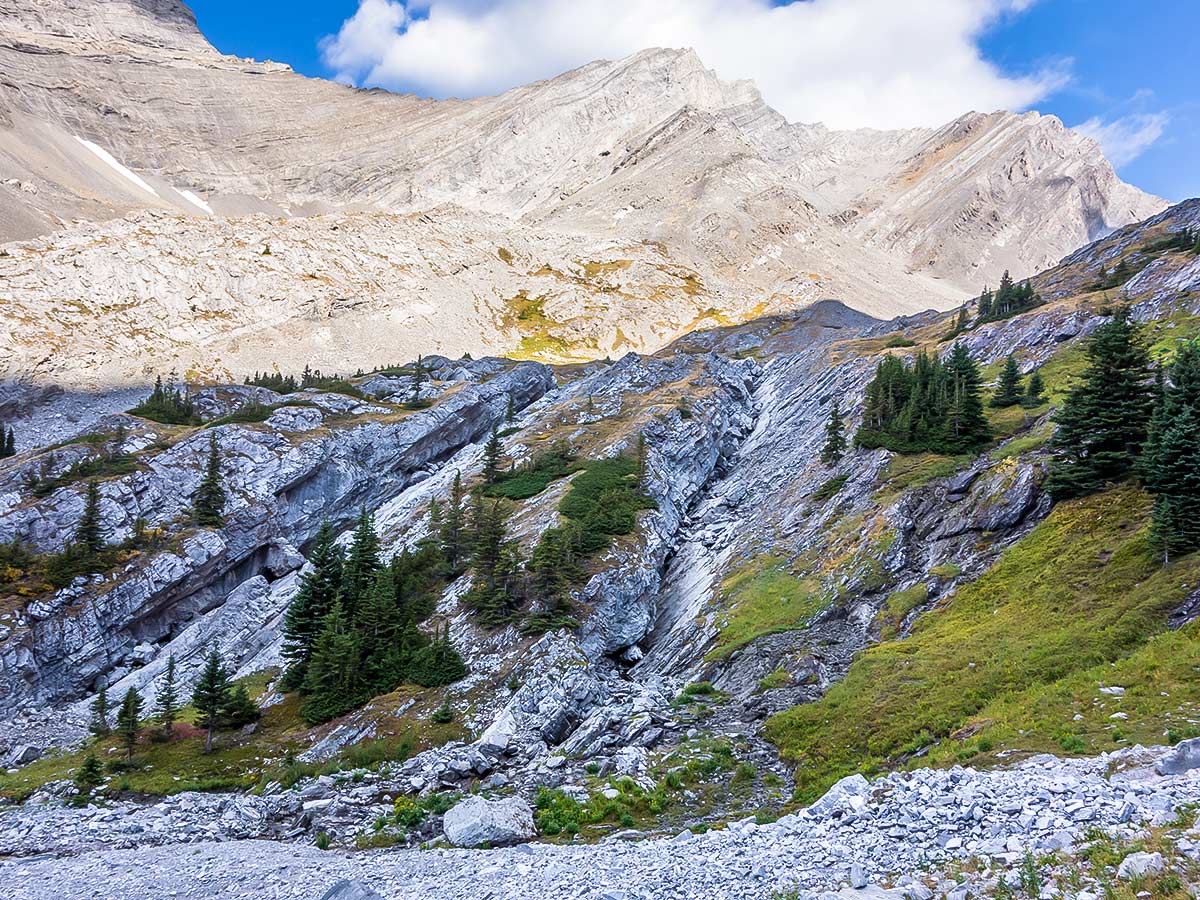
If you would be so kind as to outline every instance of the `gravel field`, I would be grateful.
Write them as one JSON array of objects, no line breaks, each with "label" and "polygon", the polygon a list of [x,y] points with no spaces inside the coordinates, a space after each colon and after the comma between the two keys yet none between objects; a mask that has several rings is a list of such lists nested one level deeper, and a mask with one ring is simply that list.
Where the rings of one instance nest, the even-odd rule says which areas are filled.
[{"label": "gravel field", "polygon": [[[890,775],[872,783],[856,775],[842,781],[808,810],[762,826],[748,819],[706,834],[587,845],[527,844],[511,848],[475,851],[444,849],[353,852],[262,840],[183,843],[88,852],[87,829],[79,829],[79,855],[12,857],[0,862],[0,882],[10,900],[46,900],[69,897],[271,900],[278,898],[319,898],[338,881],[351,878],[386,898],[480,898],[576,898],[590,900],[694,900],[770,897],[774,891],[796,886],[806,895],[837,892],[870,900],[928,900],[932,893],[915,877],[970,855],[987,859],[996,870],[1015,869],[1027,853],[1068,849],[1092,826],[1125,834],[1173,821],[1181,808],[1200,800],[1199,744],[1170,751],[1133,749],[1082,761],[1037,757],[1010,769],[983,771],[956,768]],[[23,828],[23,819],[38,811],[18,809],[5,813],[0,840]],[[1178,843],[1182,853],[1200,856],[1200,839]],[[95,828],[119,829],[119,820],[96,824]],[[958,887],[950,880],[945,896]]]}]

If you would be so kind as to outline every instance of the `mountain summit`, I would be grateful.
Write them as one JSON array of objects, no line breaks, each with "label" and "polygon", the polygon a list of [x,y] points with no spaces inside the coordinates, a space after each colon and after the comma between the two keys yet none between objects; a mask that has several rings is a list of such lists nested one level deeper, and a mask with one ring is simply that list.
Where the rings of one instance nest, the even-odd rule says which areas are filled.
[{"label": "mountain summit", "polygon": [[[173,0],[54,1],[0,6],[0,238],[29,241],[0,260],[9,307],[48,323],[44,335],[17,334],[10,318],[0,328],[9,373],[78,382],[139,380],[166,366],[227,374],[302,360],[333,367],[380,352],[506,351],[554,360],[656,349],[687,330],[835,297],[874,316],[953,306],[1007,270],[1024,277],[1112,229],[1160,211],[1165,203],[1119,181],[1095,143],[1038,114],[971,113],[939,129],[841,132],[787,121],[767,105],[751,82],[722,82],[691,50],[651,49],[616,62],[602,61],[492,97],[438,102],[300,77],[285,66],[221,55],[203,38],[188,7]],[[46,350],[65,329],[89,350],[86,372]],[[118,339],[131,315],[140,322],[136,341]]]}]

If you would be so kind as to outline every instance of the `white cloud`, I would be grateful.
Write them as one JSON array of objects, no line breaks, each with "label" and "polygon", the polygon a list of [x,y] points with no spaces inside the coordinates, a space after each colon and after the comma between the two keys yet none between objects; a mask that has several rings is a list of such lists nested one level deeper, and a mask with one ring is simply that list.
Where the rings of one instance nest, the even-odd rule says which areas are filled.
[{"label": "white cloud", "polygon": [[691,47],[724,79],[752,78],[768,102],[793,121],[822,121],[833,127],[896,127],[941,124],[969,110],[1025,109],[1064,83],[1062,71],[1048,70],[1021,77],[1006,76],[981,56],[976,40],[998,17],[1023,11],[1035,0],[923,0],[919,5],[895,0],[795,0],[782,6],[763,0],[362,0],[356,14],[322,44],[325,59],[341,80],[441,97],[484,95],[557,74],[599,58],[617,59],[648,47]]},{"label": "white cloud", "polygon": [[1120,167],[1133,161],[1160,138],[1169,121],[1169,116],[1164,112],[1130,115],[1108,122],[1094,117],[1075,127],[1076,130],[1096,140],[1101,146],[1106,156],[1115,167]]},{"label": "white cloud", "polygon": [[355,14],[344,22],[337,36],[326,37],[321,43],[323,57],[328,65],[336,71],[338,80],[351,82],[355,73],[372,67],[379,58],[388,53],[391,45],[407,21],[405,5],[389,0],[360,0],[360,5]]}]

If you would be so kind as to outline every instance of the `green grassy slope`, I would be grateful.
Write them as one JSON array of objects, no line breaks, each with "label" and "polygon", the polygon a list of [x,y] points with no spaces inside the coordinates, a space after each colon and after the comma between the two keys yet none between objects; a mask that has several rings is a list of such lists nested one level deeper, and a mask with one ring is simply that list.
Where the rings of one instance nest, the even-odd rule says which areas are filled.
[{"label": "green grassy slope", "polygon": [[[844,774],[901,765],[921,750],[920,764],[974,759],[1006,749],[1091,751],[1113,748],[1126,739],[1163,740],[1163,731],[1189,727],[1188,716],[1200,694],[1192,662],[1200,659],[1200,633],[1195,628],[1164,635],[1168,615],[1200,580],[1200,553],[1163,567],[1147,543],[1148,497],[1133,487],[1119,487],[1099,495],[1058,506],[1043,523],[1005,553],[990,570],[919,621],[910,637],[869,648],[854,662],[846,678],[817,703],[792,708],[768,720],[767,734],[797,766],[798,798],[811,799]],[[1135,685],[1122,701],[1099,692],[1100,684],[1122,684]],[[1122,710],[1128,719],[1107,718]]]}]

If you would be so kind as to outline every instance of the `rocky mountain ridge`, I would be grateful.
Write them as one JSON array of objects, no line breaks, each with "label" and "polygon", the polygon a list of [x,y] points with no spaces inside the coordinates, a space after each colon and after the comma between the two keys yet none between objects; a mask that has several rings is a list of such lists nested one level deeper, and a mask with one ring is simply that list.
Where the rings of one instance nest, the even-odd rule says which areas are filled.
[{"label": "rocky mountain ridge", "polygon": [[[165,426],[124,414],[97,419],[88,435],[0,462],[0,544],[18,540],[40,552],[59,549],[83,509],[87,467],[129,455],[133,467],[99,476],[103,530],[114,543],[143,527],[162,534],[110,570],[50,591],[19,579],[0,613],[1,735],[11,767],[0,786],[26,804],[11,810],[10,853],[77,852],[82,828],[110,848],[231,837],[214,858],[235,862],[260,838],[341,845],[441,841],[443,802],[506,803],[550,837],[568,815],[591,837],[639,837],[790,809],[793,768],[766,739],[786,712],[822,703],[875,645],[893,647],[952,610],[955,600],[1057,520],[1042,486],[1053,410],[1077,372],[1081,341],[1125,302],[1164,345],[1195,334],[1200,313],[1200,263],[1161,238],[1200,225],[1200,200],[1106,236],[1034,280],[1046,303],[1007,319],[975,325],[959,337],[990,378],[1007,353],[1046,376],[1048,403],[991,414],[996,441],[982,453],[957,457],[855,450],[834,467],[818,461],[829,405],[837,398],[850,433],[860,420],[865,385],[884,356],[948,352],[951,317],[930,313],[881,322],[836,303],[691,333],[657,354],[555,368],[532,362],[428,358],[427,410],[404,408],[411,377],[390,369],[355,377],[350,394],[313,389],[286,396],[238,384],[194,389],[194,402],[210,426]],[[444,499],[456,472],[472,484],[482,467],[482,437],[502,423],[504,461],[519,464],[566,439],[584,460],[642,453],[642,487],[655,503],[632,534],[597,557],[571,598],[578,625],[540,633],[483,626],[464,602],[468,578],[452,581],[441,595],[435,619],[467,661],[470,675],[446,689],[400,689],[318,728],[297,722],[294,697],[277,693],[282,615],[304,570],[301,553],[322,516],[344,525],[368,505],[388,555],[414,545],[429,531],[432,499]],[[917,846],[939,867],[970,853],[994,859],[986,884],[1021,867],[1024,852],[1074,848],[1094,824],[1133,838],[1168,822],[1191,797],[1193,777],[1147,771],[1120,789],[1095,773],[1147,760],[1116,730],[1117,753],[1079,762],[1032,760],[1014,774],[933,771],[890,777],[873,788],[856,775],[800,817],[762,828],[738,824],[723,838],[680,837],[679,849],[740,863],[717,877],[683,866],[661,895],[728,891],[745,884],[820,892],[842,883],[899,900],[924,883],[901,857]],[[137,750],[148,761],[109,781],[118,805],[81,812],[64,807],[96,688],[156,696],[171,656],[186,687],[214,647],[256,691],[266,715],[252,732],[227,735],[214,758],[178,759],[195,735]],[[1189,693],[1173,686],[1170,710],[1139,722],[1143,685],[1088,681],[1083,709],[1115,729],[1188,727]],[[214,435],[222,449],[231,499],[221,529],[197,529],[182,515]],[[508,534],[526,553],[558,518],[569,477],[511,505]],[[395,871],[395,879],[442,878],[423,854],[335,858],[341,874]],[[192,785],[244,789],[257,780],[256,794],[132,803],[137,784],[168,794]],[[534,849],[550,880],[576,878],[592,851]],[[811,852],[804,835],[856,849],[771,875],[782,854]],[[659,845],[608,844],[595,859],[635,867]],[[1098,520],[1117,536],[1098,564],[1130,556],[1131,527]],[[943,740],[971,760],[988,753],[968,725]],[[1170,589],[1186,597],[1192,569],[1185,561]],[[444,700],[455,718],[445,731],[429,724]],[[1129,278],[1118,290],[1102,287],[1121,262]],[[1047,736],[1029,732],[996,762]],[[368,752],[390,753],[369,767],[350,762]],[[256,403],[267,415],[229,421]],[[931,736],[916,752],[946,752]]]},{"label": "rocky mountain ridge", "polygon": [[[650,50],[486,98],[434,102],[302,78],[281,66],[223,56],[207,44],[182,3],[54,2],[0,6],[0,86],[5,110],[0,132],[0,237],[30,239],[0,253],[6,315],[0,335],[7,375],[93,388],[144,379],[170,367],[223,379],[254,368],[354,365],[369,313],[376,338],[399,354],[501,351],[550,360],[600,357],[629,349],[652,352],[686,331],[835,297],[876,316],[954,305],[1005,270],[1028,275],[1111,229],[1161,210],[1164,204],[1120,182],[1094,143],[1037,114],[970,114],[938,130],[832,132],[822,126],[790,124],[767,106],[750,83],[722,83],[691,51]],[[151,327],[134,358],[106,336],[124,333],[131,309]],[[87,347],[86,366],[55,352],[65,328]],[[521,296],[544,303],[545,315],[505,311]],[[296,249],[279,262],[246,258],[288,246]],[[435,327],[433,315],[455,322],[454,330]]]},{"label": "rocky mountain ridge", "polygon": [[[454,472],[478,472],[481,439],[513,400],[520,417],[504,448],[514,463],[565,437],[586,457],[601,458],[646,443],[645,485],[658,508],[644,517],[637,542],[611,550],[576,599],[587,612],[577,633],[531,639],[514,630],[481,629],[459,605],[465,584],[450,585],[440,608],[474,673],[459,690],[472,698],[472,742],[417,756],[410,775],[426,784],[443,779],[456,759],[482,749],[512,777],[541,779],[552,747],[581,755],[558,773],[581,772],[587,758],[634,744],[681,740],[687,728],[666,699],[683,683],[709,681],[733,701],[713,722],[741,734],[768,713],[817,697],[844,673],[854,653],[877,636],[889,596],[920,587],[921,597],[894,625],[900,629],[982,571],[1045,516],[1050,504],[1041,489],[1045,408],[1005,427],[997,452],[955,463],[929,482],[909,482],[889,453],[860,451],[839,471],[817,462],[826,406],[837,396],[851,430],[875,362],[898,328],[923,341],[947,327],[937,315],[880,323],[837,304],[819,304],[800,314],[696,333],[660,354],[553,372],[541,364],[431,359],[434,407],[412,414],[385,398],[405,388],[403,380],[376,374],[360,381],[366,399],[308,391],[297,406],[261,390],[233,387],[196,394],[205,415],[215,418],[251,402],[277,404],[266,421],[180,432],[122,415],[100,421],[99,435],[121,427],[136,470],[100,484],[105,531],[113,543],[130,536],[138,520],[173,537],[166,547],[142,553],[126,568],[23,602],[1,617],[2,703],[16,717],[5,730],[11,747],[47,734],[52,742],[82,735],[89,691],[105,681],[117,692],[135,685],[152,699],[169,655],[189,674],[214,645],[245,675],[279,665],[280,614],[294,594],[303,549],[323,516],[346,523],[363,503],[371,506],[388,552],[412,545],[427,530],[429,501],[446,493]],[[0,542],[19,540],[37,552],[59,550],[83,508],[83,481],[71,473],[114,450],[90,439],[0,462]],[[978,360],[990,366],[1015,350],[1027,369],[1045,364],[1105,319],[1094,301],[1055,301],[1028,314],[978,327],[963,338]],[[1198,276],[1192,256],[1156,258],[1137,274],[1137,314],[1150,321],[1185,312]],[[181,515],[213,434],[225,449],[232,493],[227,525],[218,532],[189,530]],[[1045,290],[1081,269],[1095,273],[1164,228],[1190,227],[1199,214],[1195,202],[1109,238],[1038,280]],[[761,584],[804,601],[742,635],[738,609],[753,599],[742,588]],[[524,504],[513,519],[514,537],[529,547],[553,520],[560,491],[550,490]],[[318,738],[318,758],[379,732],[379,717],[369,709]],[[786,673],[786,685],[764,694],[759,683],[774,672]],[[502,687],[516,670],[522,682],[513,692]]]}]

